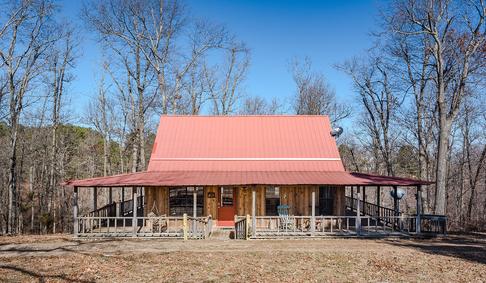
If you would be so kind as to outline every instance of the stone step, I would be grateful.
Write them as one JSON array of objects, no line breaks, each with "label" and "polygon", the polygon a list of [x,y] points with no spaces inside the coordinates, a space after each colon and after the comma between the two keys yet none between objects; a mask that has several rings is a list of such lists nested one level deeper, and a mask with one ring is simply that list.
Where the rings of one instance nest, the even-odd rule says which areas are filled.
[{"label": "stone step", "polygon": [[215,228],[214,228],[211,234],[210,239],[223,240],[227,240],[234,239],[234,228],[221,228],[217,227]]}]

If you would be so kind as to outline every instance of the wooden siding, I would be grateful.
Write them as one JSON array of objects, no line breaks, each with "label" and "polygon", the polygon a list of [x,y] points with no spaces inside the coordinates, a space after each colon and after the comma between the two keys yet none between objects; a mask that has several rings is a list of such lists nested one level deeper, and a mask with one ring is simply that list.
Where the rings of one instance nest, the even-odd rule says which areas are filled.
[{"label": "wooden siding", "polygon": [[[295,186],[280,186],[280,203],[289,205],[291,210],[290,213],[294,215],[302,215],[307,216],[311,215],[311,198],[313,189],[316,193],[316,215],[318,215],[319,199],[319,186],[299,185]],[[235,213],[238,215],[252,215],[252,189],[255,188],[257,197],[256,206],[256,216],[265,216],[265,190],[266,186],[259,185],[257,186],[250,186],[234,187],[235,199]],[[169,187],[145,187],[145,198],[146,202],[145,211],[145,215],[152,211],[155,201],[155,207],[159,213],[168,215],[169,211],[168,191]],[[211,215],[214,219],[218,220],[218,186],[208,186],[204,188],[204,208],[203,210],[204,216]],[[334,190],[334,204],[333,215],[345,215],[345,188],[342,186],[333,186]],[[209,193],[214,193],[214,198],[208,198]]]},{"label": "wooden siding", "polygon": [[[204,187],[204,216],[208,216],[211,215],[213,219],[217,219],[218,199],[218,187],[216,186],[212,186],[208,187]],[[214,194],[214,198],[209,198],[208,195],[210,194]]]},{"label": "wooden siding", "polygon": [[256,191],[256,216],[265,216],[265,186],[256,186],[254,187],[250,186],[247,187],[235,187],[236,201],[236,211],[237,215],[252,215],[252,189],[254,188]]},{"label": "wooden siding", "polygon": [[168,187],[145,187],[145,201],[144,214],[145,216],[154,209],[156,214],[158,210],[158,214],[163,215],[163,214],[168,215],[169,213],[168,196],[169,198],[168,191]]},{"label": "wooden siding", "polygon": [[343,186],[334,186],[335,188],[333,211],[333,215],[338,216],[344,216],[345,214],[345,187]]},{"label": "wooden siding", "polygon": [[[285,186],[280,188],[280,200],[281,204],[285,204],[290,206],[290,213],[294,215],[311,215],[311,195],[312,191],[318,187],[316,186]],[[317,207],[318,193],[316,189],[316,205]]]}]

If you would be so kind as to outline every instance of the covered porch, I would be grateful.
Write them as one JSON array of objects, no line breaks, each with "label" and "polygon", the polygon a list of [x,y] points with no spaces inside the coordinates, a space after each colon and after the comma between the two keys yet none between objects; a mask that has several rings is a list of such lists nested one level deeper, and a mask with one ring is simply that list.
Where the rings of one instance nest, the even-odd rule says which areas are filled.
[{"label": "covered porch", "polygon": [[[422,204],[420,194],[423,185],[405,186],[376,185],[378,186],[345,186],[346,194],[343,198],[344,202],[344,214],[322,214],[316,205],[316,195],[314,191],[311,192],[311,215],[297,215],[293,214],[274,216],[262,216],[256,215],[238,216],[235,221],[236,237],[240,239],[267,238],[310,237],[342,236],[351,237],[420,236],[447,235],[447,217],[442,215],[421,214]],[[393,202],[393,207],[381,206],[381,191],[388,192],[392,191],[396,193],[399,188],[405,189],[414,193],[416,207],[415,205],[413,213],[400,211],[398,200],[388,196]],[[376,194],[374,203],[366,201],[365,193],[373,190]]]},{"label": "covered porch", "polygon": [[[92,187],[94,193],[98,190],[110,190],[116,187],[132,187],[131,199],[113,202],[110,198],[107,205],[98,209],[95,205],[93,211],[85,215],[78,215],[78,206],[76,201],[74,206],[74,234],[78,237],[163,237],[186,239],[208,238],[215,229],[232,229],[236,239],[292,237],[345,236],[370,236],[440,234],[446,234],[446,216],[421,214],[421,190],[428,182],[405,178],[389,177],[343,172],[185,172],[146,172],[75,181],[65,184],[74,186],[75,200],[80,188]],[[396,200],[392,208],[382,205],[380,192],[392,190],[396,192],[400,187],[415,194],[416,208],[414,213],[401,213]],[[371,190],[375,191],[376,196],[373,203],[368,201]]]}]

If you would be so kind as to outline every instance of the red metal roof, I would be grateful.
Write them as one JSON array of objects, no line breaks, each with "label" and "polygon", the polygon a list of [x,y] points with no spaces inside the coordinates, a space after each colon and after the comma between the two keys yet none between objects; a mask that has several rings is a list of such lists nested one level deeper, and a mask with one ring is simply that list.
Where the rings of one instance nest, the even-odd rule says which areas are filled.
[{"label": "red metal roof", "polygon": [[391,185],[408,186],[429,183],[417,180],[345,172],[334,138],[330,135],[331,128],[329,118],[325,116],[162,116],[147,172],[136,173],[64,182],[65,185],[85,187],[100,186],[193,186],[216,185],[296,185],[301,184],[326,185]]},{"label": "red metal roof", "polygon": [[190,186],[225,185],[321,185],[357,185],[410,186],[431,184],[428,182],[406,178],[380,176],[356,173],[351,173],[340,171],[336,172],[304,171],[163,171],[161,172],[152,171],[148,172],[143,172],[71,181],[66,181],[63,185],[83,187],[92,187],[96,186],[100,187],[143,186]]},{"label": "red metal roof", "polygon": [[151,158],[148,167],[148,171],[176,171],[180,170],[189,171],[284,171],[345,171],[334,138],[330,134],[331,128],[329,118],[325,116],[288,115],[286,116],[161,116],[160,122]]}]

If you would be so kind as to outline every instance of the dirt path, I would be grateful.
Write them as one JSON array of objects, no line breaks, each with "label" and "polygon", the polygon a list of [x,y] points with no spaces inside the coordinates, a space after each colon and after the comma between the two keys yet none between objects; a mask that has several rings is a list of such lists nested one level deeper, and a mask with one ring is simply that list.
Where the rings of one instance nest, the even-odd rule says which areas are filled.
[{"label": "dirt path", "polygon": [[151,282],[198,282],[202,281],[231,282],[235,281],[266,282],[283,281],[290,282],[313,281],[319,282],[366,281],[395,282],[399,281],[458,282],[486,282],[486,239],[476,238],[451,237],[444,240],[372,240],[350,239],[241,241],[190,241],[186,242],[175,240],[111,240],[75,241],[69,236],[26,236],[22,237],[0,237],[0,281],[32,281],[121,282],[126,281]]}]

